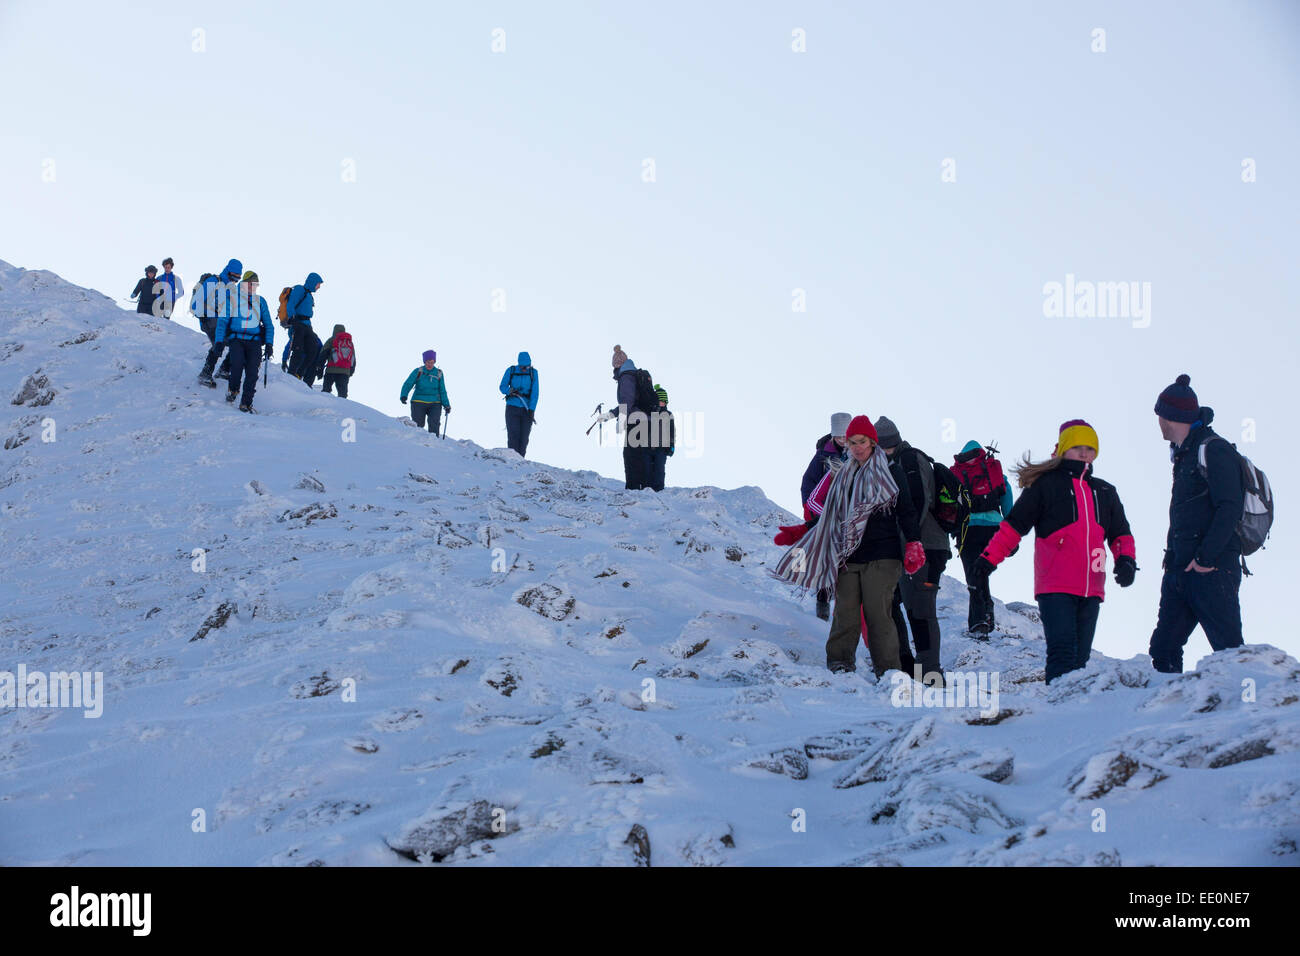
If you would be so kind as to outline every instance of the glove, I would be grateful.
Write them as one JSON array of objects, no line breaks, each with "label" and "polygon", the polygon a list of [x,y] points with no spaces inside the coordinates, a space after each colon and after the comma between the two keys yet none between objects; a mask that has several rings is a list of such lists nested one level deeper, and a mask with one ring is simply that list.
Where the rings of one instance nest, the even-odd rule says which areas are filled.
[{"label": "glove", "polygon": [[909,576],[919,571],[927,562],[922,544],[918,541],[912,541],[906,543],[904,555],[904,570]]},{"label": "glove", "polygon": [[272,345],[268,343],[264,346],[263,357],[265,359],[270,359],[273,354],[273,349]]},{"label": "glove", "polygon": [[407,403],[407,398],[405,397],[400,397],[400,401],[403,405]]},{"label": "glove", "polygon": [[1115,559],[1114,579],[1121,587],[1126,588],[1134,583],[1137,568],[1135,560],[1132,556],[1124,555]]},{"label": "glove", "polygon": [[449,403],[444,405],[444,408],[447,414],[451,414],[450,413],[452,409]]},{"label": "glove", "polygon": [[997,567],[983,555],[982,555],[975,560],[972,566],[972,573],[976,578],[987,579]]},{"label": "glove", "polygon": [[675,450],[675,446],[671,446],[667,451],[667,455],[670,457],[674,455]]},{"label": "glove", "polygon": [[779,532],[774,538],[774,543],[781,546],[787,546],[795,544],[803,537],[807,530],[807,525],[794,525],[792,526],[779,526]]}]

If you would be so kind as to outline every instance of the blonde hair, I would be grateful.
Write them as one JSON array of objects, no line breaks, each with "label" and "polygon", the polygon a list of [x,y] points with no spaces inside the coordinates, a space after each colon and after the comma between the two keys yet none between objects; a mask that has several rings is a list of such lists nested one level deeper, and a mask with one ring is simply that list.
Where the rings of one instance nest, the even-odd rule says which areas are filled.
[{"label": "blonde hair", "polygon": [[1047,472],[1058,468],[1065,459],[1059,456],[1055,456],[1046,460],[1036,463],[1031,461],[1029,453],[1025,452],[1024,456],[1014,469],[1019,489],[1027,489],[1040,477]]}]

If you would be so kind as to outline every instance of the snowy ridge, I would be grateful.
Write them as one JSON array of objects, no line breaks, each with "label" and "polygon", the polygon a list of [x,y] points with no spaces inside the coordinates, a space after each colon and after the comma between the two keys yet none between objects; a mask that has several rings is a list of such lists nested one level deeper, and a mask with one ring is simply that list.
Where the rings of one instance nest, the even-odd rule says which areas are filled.
[{"label": "snowy ridge", "polygon": [[825,625],[767,575],[773,527],[791,518],[755,488],[630,492],[590,472],[568,472],[464,441],[442,441],[364,405],[308,390],[274,370],[250,417],[193,383],[207,341],[197,333],[120,310],[106,296],[0,262],[0,394],[7,399],[0,451],[0,521],[5,559],[0,602],[0,670],[104,672],[103,717],[68,708],[0,707],[0,864],[621,864],[1296,864],[1300,825],[1300,663],[1267,644],[1216,654],[1178,678],[1155,674],[1144,655],[1124,662],[1102,657],[1048,689],[1042,682],[1043,646],[1033,606],[998,607],[1005,634],[984,645],[957,636],[965,616],[965,586],[946,577],[940,599],[945,669],[998,675],[999,709],[896,706],[901,689],[868,673],[831,676],[824,667]]}]

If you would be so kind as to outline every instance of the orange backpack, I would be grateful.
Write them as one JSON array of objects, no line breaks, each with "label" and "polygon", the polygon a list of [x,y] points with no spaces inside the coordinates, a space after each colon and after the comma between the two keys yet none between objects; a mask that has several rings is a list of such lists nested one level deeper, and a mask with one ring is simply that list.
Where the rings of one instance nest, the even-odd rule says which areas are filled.
[{"label": "orange backpack", "polygon": [[292,291],[292,287],[285,287],[279,295],[279,301],[277,313],[277,317],[280,325],[285,328],[289,327],[291,323],[288,314],[288,300]]}]

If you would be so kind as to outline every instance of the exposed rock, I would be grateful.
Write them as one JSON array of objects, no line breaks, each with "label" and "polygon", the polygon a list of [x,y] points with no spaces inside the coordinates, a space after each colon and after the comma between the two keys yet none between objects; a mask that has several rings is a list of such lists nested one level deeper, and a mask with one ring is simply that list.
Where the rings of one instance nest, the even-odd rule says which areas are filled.
[{"label": "exposed rock", "polygon": [[322,671],[322,673],[301,681],[296,682],[290,689],[290,695],[295,698],[302,699],[326,696],[339,689],[341,685],[338,681],[330,678],[327,671]]},{"label": "exposed rock", "polygon": [[750,761],[747,766],[765,770],[776,774],[788,776],[796,780],[807,779],[809,772],[808,758],[802,750],[793,747],[783,749]]},{"label": "exposed rock", "polygon": [[229,618],[237,612],[237,606],[235,602],[229,601],[224,601],[205,619],[195,635],[189,641],[194,642],[206,638],[210,631],[221,628],[228,622]]},{"label": "exposed rock", "polygon": [[642,824],[638,823],[633,825],[623,843],[632,846],[634,865],[641,867],[651,867],[651,851],[648,833]]},{"label": "exposed rock", "polygon": [[1147,789],[1168,777],[1163,771],[1123,751],[1108,751],[1096,755],[1072,775],[1068,788],[1080,800],[1097,799],[1119,786],[1129,789]]},{"label": "exposed rock", "polygon": [[400,855],[423,864],[440,862],[459,848],[484,840],[494,840],[518,829],[517,825],[512,825],[504,808],[494,807],[487,800],[468,801],[433,809],[421,818],[406,825],[398,835],[386,841],[388,846]]},{"label": "exposed rock", "polygon": [[515,595],[514,601],[550,620],[559,621],[566,619],[573,611],[577,600],[551,583],[543,583],[524,590]]},{"label": "exposed rock", "polygon": [[303,474],[295,484],[294,488],[313,491],[319,493],[324,493],[326,489],[322,482],[318,479],[311,475]]}]

